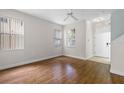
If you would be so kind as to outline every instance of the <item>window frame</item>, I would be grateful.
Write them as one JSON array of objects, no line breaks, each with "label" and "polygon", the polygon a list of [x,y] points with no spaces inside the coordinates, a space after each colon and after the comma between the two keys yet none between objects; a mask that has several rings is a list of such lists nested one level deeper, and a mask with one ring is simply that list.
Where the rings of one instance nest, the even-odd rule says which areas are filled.
[{"label": "window frame", "polygon": [[[54,45],[56,47],[61,47],[62,45],[62,31],[58,29],[55,29],[54,32],[54,38],[53,36],[54,41],[53,39]],[[61,42],[57,45],[55,42],[57,42],[57,41]],[[57,36],[57,33],[61,34],[60,35],[60,37]]]},{"label": "window frame", "polygon": [[[11,50],[15,51],[20,50],[24,50],[24,45],[25,45],[24,42],[24,21],[23,21],[20,19],[9,17],[4,16],[0,16],[0,19],[1,17],[0,21],[0,51],[10,51],[8,50],[12,51]],[[12,20],[13,20],[17,21],[15,22],[16,25],[14,29],[16,31],[14,34],[12,30],[13,27],[11,27],[15,24],[12,24]],[[5,26],[5,23],[1,21],[1,19],[7,19],[5,20],[7,20],[7,24]],[[12,43],[13,37],[15,41],[14,42],[14,43],[16,45],[12,46]],[[6,41],[8,42],[8,46],[4,45]],[[18,23],[18,28],[17,28],[17,24],[16,22],[19,21],[21,22],[19,23]],[[22,43],[24,44],[22,46],[21,46],[17,44]],[[21,32],[22,30],[23,32],[22,31],[20,35],[19,31],[21,28]],[[7,38],[8,40],[8,41],[3,39]],[[18,41],[15,40],[19,39],[18,40]],[[19,41],[20,38],[21,41]],[[19,24],[20,24],[20,28],[19,25]],[[6,31],[4,30],[7,29]],[[18,29],[18,33],[17,30]],[[8,34],[8,38],[7,36]],[[8,27],[5,27],[6,26]],[[2,42],[4,43],[1,43]]]},{"label": "window frame", "polygon": [[[65,44],[67,48],[75,48],[76,46],[76,32],[74,27],[73,29],[71,29],[67,31],[66,30],[65,37],[66,37],[65,40]],[[68,32],[73,32],[74,30],[74,38],[73,38],[70,40],[70,38],[68,34],[70,33]],[[74,45],[71,45],[70,42],[71,41],[74,41]]]}]

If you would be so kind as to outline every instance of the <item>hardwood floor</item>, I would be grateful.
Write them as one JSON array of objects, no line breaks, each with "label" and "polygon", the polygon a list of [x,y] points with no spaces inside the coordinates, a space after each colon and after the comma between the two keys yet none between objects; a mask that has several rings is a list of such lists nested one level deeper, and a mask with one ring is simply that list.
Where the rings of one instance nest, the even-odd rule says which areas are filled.
[{"label": "hardwood floor", "polygon": [[107,84],[116,83],[124,83],[124,77],[118,75],[112,74],[110,74],[109,69],[110,69],[110,65],[106,64],[89,61],[85,61],[73,58],[62,56],[60,57],[59,57],[34,63],[21,66],[13,68],[8,69],[6,70],[0,71],[0,83],[25,83],[30,84],[37,83],[43,83],[43,84],[47,83],[51,84],[60,83],[65,84],[74,83],[72,84],[78,83],[76,84],[83,83],[87,84],[102,83],[109,83]]}]

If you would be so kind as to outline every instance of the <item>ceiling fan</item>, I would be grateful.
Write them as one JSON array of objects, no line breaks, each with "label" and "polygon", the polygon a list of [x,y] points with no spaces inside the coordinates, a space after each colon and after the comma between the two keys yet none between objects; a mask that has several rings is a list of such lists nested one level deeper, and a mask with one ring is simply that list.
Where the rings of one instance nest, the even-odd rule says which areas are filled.
[{"label": "ceiling fan", "polygon": [[73,11],[72,13],[72,9],[69,9],[69,13],[68,11],[67,16],[64,20],[65,21],[70,17],[75,20],[78,21],[78,18],[75,17]]}]

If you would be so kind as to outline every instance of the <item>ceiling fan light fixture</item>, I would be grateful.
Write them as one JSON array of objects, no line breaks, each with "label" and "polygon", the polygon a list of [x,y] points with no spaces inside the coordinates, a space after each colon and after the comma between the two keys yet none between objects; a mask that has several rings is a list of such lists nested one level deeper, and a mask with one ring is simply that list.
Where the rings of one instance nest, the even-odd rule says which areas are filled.
[{"label": "ceiling fan light fixture", "polygon": [[71,10],[67,13],[67,17],[63,20],[65,21],[70,17],[75,20],[78,21],[78,18],[75,17],[73,11],[72,13],[72,9],[69,9]]}]

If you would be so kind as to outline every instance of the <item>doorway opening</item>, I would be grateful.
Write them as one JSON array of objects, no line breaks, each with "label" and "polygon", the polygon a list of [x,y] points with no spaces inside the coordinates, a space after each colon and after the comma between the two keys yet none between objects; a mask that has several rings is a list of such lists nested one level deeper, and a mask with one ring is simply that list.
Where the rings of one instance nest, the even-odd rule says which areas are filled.
[{"label": "doorway opening", "polygon": [[[111,16],[109,15],[103,15],[105,16],[98,17],[93,19],[88,22],[87,22],[87,36],[86,34],[87,38],[86,40],[87,44],[86,44],[87,46],[85,47],[88,47],[86,52],[90,51],[91,54],[86,53],[88,54],[87,57],[88,59],[93,61],[100,62],[108,64],[110,64],[111,44],[110,46],[111,40]],[[88,32],[89,31],[90,29],[90,32]]]}]

